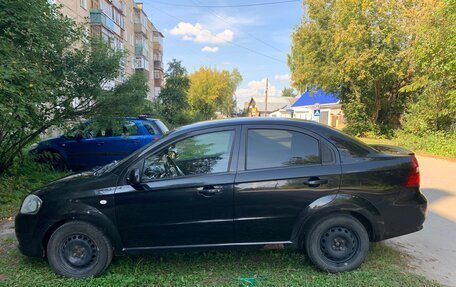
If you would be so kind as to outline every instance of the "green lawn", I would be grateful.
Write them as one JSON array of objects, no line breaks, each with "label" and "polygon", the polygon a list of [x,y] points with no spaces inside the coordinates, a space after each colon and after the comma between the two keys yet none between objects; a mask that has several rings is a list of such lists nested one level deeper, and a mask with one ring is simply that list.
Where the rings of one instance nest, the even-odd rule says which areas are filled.
[{"label": "green lawn", "polygon": [[[268,250],[169,254],[161,256],[151,256],[115,258],[111,266],[104,275],[98,278],[79,280],[65,279],[54,274],[45,260],[27,258],[17,251],[14,235],[2,236],[0,231],[0,286],[132,286],[243,286],[238,278],[256,278],[256,286],[396,286],[401,287],[414,286],[439,286],[438,284],[409,272],[402,254],[383,243],[371,244],[371,251],[367,260],[360,269],[342,274],[329,274],[316,270],[305,256],[292,250]],[[22,167],[0,177],[0,217],[11,217],[18,210],[20,201],[27,192],[63,175],[27,161]]]},{"label": "green lawn", "polygon": [[441,286],[436,283],[407,272],[401,254],[382,243],[371,244],[371,251],[367,261],[357,270],[340,274],[329,274],[318,271],[311,265],[306,256],[291,250],[268,250],[169,254],[161,256],[125,257],[115,258],[111,266],[102,277],[79,280],[67,279],[55,275],[44,260],[27,258],[21,255],[15,247],[7,253],[0,252],[0,286],[99,286],[241,286],[239,278],[255,278],[258,286],[396,286],[400,287],[413,286]]}]

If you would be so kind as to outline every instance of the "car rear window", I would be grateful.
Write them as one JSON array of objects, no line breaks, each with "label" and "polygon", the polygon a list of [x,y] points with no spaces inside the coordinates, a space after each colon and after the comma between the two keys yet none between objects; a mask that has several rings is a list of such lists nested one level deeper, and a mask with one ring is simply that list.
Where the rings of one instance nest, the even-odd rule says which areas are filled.
[{"label": "car rear window", "polygon": [[256,169],[313,164],[321,164],[318,140],[305,134],[293,131],[273,129],[250,129],[248,133],[246,169]]}]

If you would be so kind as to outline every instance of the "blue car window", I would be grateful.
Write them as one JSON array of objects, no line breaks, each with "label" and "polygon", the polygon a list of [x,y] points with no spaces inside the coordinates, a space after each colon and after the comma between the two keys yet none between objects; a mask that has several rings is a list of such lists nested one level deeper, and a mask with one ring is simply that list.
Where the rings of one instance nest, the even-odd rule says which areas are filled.
[{"label": "blue car window", "polygon": [[152,123],[145,121],[143,121],[143,124],[144,126],[151,135],[154,135],[159,133],[154,127]]},{"label": "blue car window", "polygon": [[138,128],[135,122],[127,120],[123,120],[125,121],[115,121],[112,126],[112,127],[107,128],[104,132],[104,134],[102,133],[104,137],[111,137],[126,136],[139,135],[140,133]]},{"label": "blue car window", "polygon": [[125,136],[129,136],[136,135],[140,134],[139,130],[135,122],[131,121],[124,121],[122,124],[122,135]]}]

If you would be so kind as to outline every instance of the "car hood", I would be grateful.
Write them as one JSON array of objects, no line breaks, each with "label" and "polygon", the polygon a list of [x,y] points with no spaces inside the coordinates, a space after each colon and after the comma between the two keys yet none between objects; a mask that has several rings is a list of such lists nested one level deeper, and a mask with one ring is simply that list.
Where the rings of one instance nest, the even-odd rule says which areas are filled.
[{"label": "car hood", "polygon": [[78,198],[95,195],[101,193],[105,194],[110,193],[114,193],[117,181],[117,175],[111,173],[107,173],[100,175],[96,175],[92,172],[83,172],[70,175],[54,181],[33,192],[37,196],[44,200],[49,199],[55,200],[64,199]]}]

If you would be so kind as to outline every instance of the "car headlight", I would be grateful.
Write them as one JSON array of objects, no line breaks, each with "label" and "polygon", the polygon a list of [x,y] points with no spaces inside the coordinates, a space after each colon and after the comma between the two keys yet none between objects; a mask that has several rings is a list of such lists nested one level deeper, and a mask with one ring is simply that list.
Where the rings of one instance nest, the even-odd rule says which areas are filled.
[{"label": "car headlight", "polygon": [[25,214],[37,214],[42,204],[42,200],[37,196],[32,194],[29,194],[24,200],[21,207],[20,213]]}]

